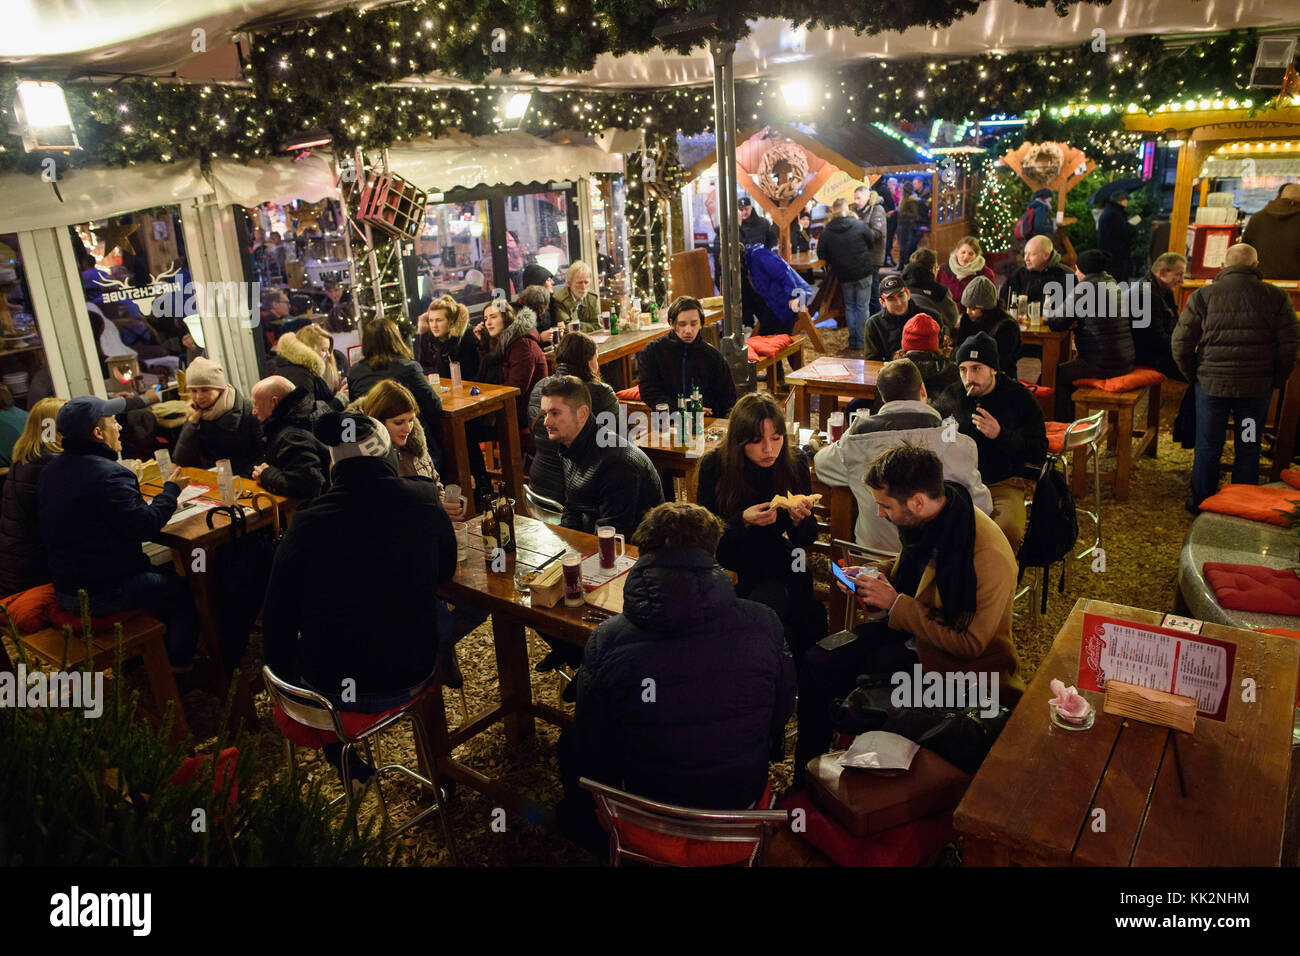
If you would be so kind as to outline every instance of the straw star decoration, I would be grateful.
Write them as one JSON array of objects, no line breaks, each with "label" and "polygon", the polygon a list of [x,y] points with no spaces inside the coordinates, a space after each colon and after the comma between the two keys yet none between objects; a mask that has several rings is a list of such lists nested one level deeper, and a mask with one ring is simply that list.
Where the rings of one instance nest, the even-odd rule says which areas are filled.
[{"label": "straw star decoration", "polygon": [[129,238],[139,229],[138,224],[115,224],[111,223],[96,231],[96,235],[104,244],[104,254],[107,255],[115,249],[134,254],[135,250]]}]

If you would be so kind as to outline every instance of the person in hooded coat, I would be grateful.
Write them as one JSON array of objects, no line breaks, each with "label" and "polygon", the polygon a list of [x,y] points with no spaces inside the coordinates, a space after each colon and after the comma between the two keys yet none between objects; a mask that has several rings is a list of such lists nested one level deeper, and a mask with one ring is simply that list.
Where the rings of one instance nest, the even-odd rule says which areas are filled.
[{"label": "person in hooded coat", "polygon": [[938,281],[935,274],[936,257],[930,249],[922,249],[914,252],[902,272],[902,278],[910,293],[910,300],[916,308],[926,313],[938,316],[943,335],[951,340],[959,318],[959,309],[947,287]]},{"label": "person in hooded coat", "polygon": [[249,399],[242,396],[228,382],[221,366],[205,358],[197,358],[186,368],[186,387],[189,393],[188,415],[172,454],[173,463],[181,466],[211,469],[222,459],[228,459],[235,474],[249,478],[254,465],[266,459],[266,441]]},{"label": "person in hooded coat", "polygon": [[330,459],[328,449],[312,434],[312,425],[316,415],[316,401],[306,387],[296,386],[286,376],[276,375],[259,381],[252,390],[252,406],[255,415],[261,423],[267,440],[267,460],[253,468],[252,477],[265,489],[274,494],[306,502],[320,495],[328,486]]},{"label": "person in hooded coat", "polygon": [[1300,280],[1300,183],[1291,182],[1281,187],[1276,198],[1265,205],[1263,209],[1252,215],[1244,230],[1241,242],[1254,246],[1259,258],[1258,268],[1265,279]]},{"label": "person in hooded coat", "polygon": [[[561,735],[558,750],[566,796],[557,811],[564,830],[598,851],[607,840],[595,824],[590,795],[577,786],[583,775],[641,796],[672,804],[707,809],[752,808],[766,787],[769,760],[784,744],[784,727],[795,705],[795,673],[777,615],[764,605],[740,598],[712,555],[722,534],[721,522],[704,508],[689,503],[665,503],[648,512],[632,539],[641,554],[627,576],[622,613],[600,624],[587,642],[577,677],[578,692],[574,726]],[[662,689],[655,705],[645,706],[641,692],[648,676]]]},{"label": "person in hooded coat", "polygon": [[335,394],[325,376],[328,370],[338,386],[338,374],[328,336],[321,332],[315,332],[313,326],[306,326],[296,332],[287,332],[280,336],[273,350],[277,356],[276,373],[290,381],[296,387],[304,387],[314,402],[319,401],[330,410],[342,410],[347,398],[346,382],[342,383],[341,394]]}]

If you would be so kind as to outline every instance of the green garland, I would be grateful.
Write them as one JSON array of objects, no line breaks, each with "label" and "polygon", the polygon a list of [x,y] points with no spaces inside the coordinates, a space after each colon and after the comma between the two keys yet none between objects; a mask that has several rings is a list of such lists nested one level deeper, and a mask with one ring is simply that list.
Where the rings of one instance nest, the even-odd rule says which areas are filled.
[{"label": "green garland", "polygon": [[[457,129],[474,136],[493,132],[502,88],[431,90],[384,85],[431,66],[426,60],[391,53],[378,63],[376,49],[407,50],[394,33],[418,6],[405,6],[363,14],[351,9],[314,21],[308,30],[258,37],[247,72],[252,88],[131,79],[106,85],[84,80],[64,84],[83,150],[59,157],[60,165],[120,164],[225,156],[244,159],[275,155],[290,137],[309,129],[327,129],[340,147],[377,147]],[[994,111],[1023,114],[1066,103],[1109,103],[1121,111],[1131,104],[1152,110],[1171,101],[1243,91],[1256,40],[1252,32],[1238,32],[1172,51],[1156,37],[1136,37],[1095,53],[1087,43],[1072,48],[946,60],[922,58],[899,61],[870,60],[848,65],[833,73],[813,112],[794,117],[786,110],[775,79],[737,84],[737,117],[741,127],[790,121],[893,122],[981,118]],[[651,137],[700,133],[714,126],[710,87],[603,92],[577,90],[535,93],[522,129],[541,136],[563,128],[593,133],[607,128],[643,128]],[[536,31],[551,38],[544,44],[523,47],[530,54],[555,47],[573,69],[583,69],[598,45],[581,30],[553,31],[557,12],[540,12]],[[19,136],[0,132],[0,169],[39,170],[46,155],[24,154]],[[1064,121],[1082,130],[1118,129],[1119,117],[1113,109],[1110,115]],[[0,113],[8,124],[16,72],[0,71]],[[450,40],[440,40],[435,59],[448,43],[469,59],[458,71],[437,60],[438,69],[474,76],[477,61]],[[544,73],[551,61],[540,58],[531,69]],[[348,43],[328,41],[340,32]]]}]

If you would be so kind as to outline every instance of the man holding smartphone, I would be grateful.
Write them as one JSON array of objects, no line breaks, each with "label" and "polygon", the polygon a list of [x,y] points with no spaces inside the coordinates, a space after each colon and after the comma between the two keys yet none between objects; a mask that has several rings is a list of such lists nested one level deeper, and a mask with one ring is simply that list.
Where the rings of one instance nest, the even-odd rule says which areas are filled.
[{"label": "man holding smartphone", "polygon": [[885,574],[858,567],[843,569],[854,585],[853,592],[861,608],[884,613],[884,619],[859,626],[855,641],[823,641],[807,651],[800,674],[799,730],[795,761],[795,782],[801,783],[809,760],[827,751],[833,729],[829,710],[833,700],[850,694],[860,674],[888,675],[899,671],[910,672],[918,660],[925,671],[996,674],[1003,700],[1012,703],[1025,687],[1017,675],[1018,661],[1011,635],[1011,614],[1018,567],[1004,534],[990,518],[972,504],[970,493],[959,483],[944,480],[942,462],[932,451],[904,443],[882,453],[868,468],[866,479],[880,514],[898,528],[903,550]]}]

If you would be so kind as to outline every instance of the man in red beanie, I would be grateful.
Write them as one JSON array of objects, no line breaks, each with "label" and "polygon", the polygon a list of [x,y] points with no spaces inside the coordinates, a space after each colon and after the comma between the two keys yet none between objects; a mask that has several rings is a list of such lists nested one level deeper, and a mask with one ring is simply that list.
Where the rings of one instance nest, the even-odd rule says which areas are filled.
[{"label": "man in red beanie", "polygon": [[908,358],[919,369],[927,392],[937,396],[945,389],[959,381],[959,373],[940,346],[941,329],[938,322],[928,314],[916,313],[905,324],[901,340],[901,349],[893,358]]}]

